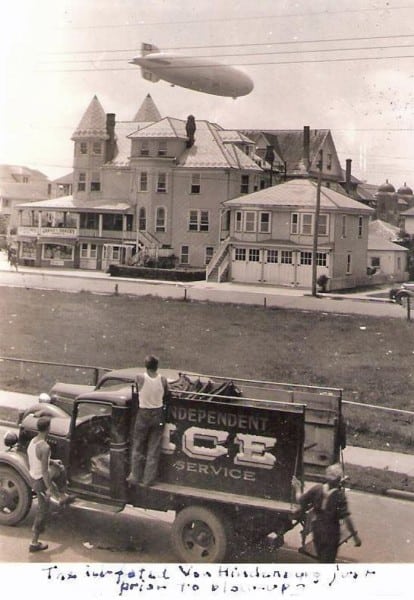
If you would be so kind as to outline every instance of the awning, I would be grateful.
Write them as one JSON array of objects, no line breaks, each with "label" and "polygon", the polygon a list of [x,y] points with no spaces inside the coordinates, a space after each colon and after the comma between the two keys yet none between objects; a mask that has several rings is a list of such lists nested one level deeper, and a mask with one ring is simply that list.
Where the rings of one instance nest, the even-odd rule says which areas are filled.
[{"label": "awning", "polygon": [[40,244],[51,244],[58,245],[75,246],[79,240],[75,239],[65,239],[53,237],[54,238],[42,238],[38,240],[39,245]]}]

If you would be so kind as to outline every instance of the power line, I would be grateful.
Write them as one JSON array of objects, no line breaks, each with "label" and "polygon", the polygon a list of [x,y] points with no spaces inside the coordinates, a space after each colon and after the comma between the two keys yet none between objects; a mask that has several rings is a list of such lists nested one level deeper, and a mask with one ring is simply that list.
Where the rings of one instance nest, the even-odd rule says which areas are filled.
[{"label": "power line", "polygon": [[[413,38],[414,34],[400,34],[398,35],[370,36],[362,37],[327,38],[323,39],[303,40],[297,40],[273,42],[248,43],[236,44],[205,45],[178,47],[171,47],[165,48],[161,51],[177,50],[180,51],[184,50],[203,49],[214,49],[236,47],[254,47],[284,45],[293,45],[309,43],[323,43],[349,41],[362,41],[386,39]],[[135,52],[141,51],[135,47],[124,49],[115,49],[85,50],[65,51],[53,52],[55,51],[42,52],[42,54],[51,54],[55,55],[66,54],[79,54],[102,53]]]},{"label": "power line", "polygon": [[[292,54],[306,54],[334,52],[345,52],[365,50],[383,50],[407,48],[412,48],[414,44],[405,44],[403,45],[380,46],[362,47],[340,48],[328,48],[320,49],[298,50],[277,51],[265,52],[239,53],[236,54],[232,53],[214,56],[208,55],[197,56],[196,58],[217,58],[240,57],[244,56],[248,57],[253,56],[266,56]],[[72,63],[70,64],[88,63],[97,61],[104,62],[125,62],[125,58],[104,59],[68,59],[52,61],[43,61],[39,64],[54,64],[56,63],[63,64]],[[178,59],[192,59],[196,57],[187,55],[180,55]],[[174,68],[173,64],[170,68]]]},{"label": "power line", "polygon": [[[278,65],[307,64],[312,64],[336,62],[370,61],[404,59],[410,59],[414,58],[414,55],[396,55],[394,56],[357,57],[339,58],[333,58],[310,60],[282,61],[266,61],[246,63],[232,63],[231,65],[215,64],[207,64],[200,66],[196,65],[184,66],[180,66],[179,69],[194,68],[205,69],[222,68],[225,66],[241,66],[248,67],[255,66]],[[76,72],[93,72],[110,71],[121,71],[125,70],[130,71],[137,71],[133,68],[125,67],[119,67],[117,68],[102,68],[80,69],[36,69],[36,72],[47,73],[59,72],[63,73]],[[178,67],[164,66],[163,64],[163,68],[176,68]]]},{"label": "power line", "polygon": [[388,11],[409,9],[413,9],[413,5],[387,6],[379,7],[333,11],[325,11],[298,13],[293,13],[266,15],[237,16],[227,17],[194,19],[190,20],[168,21],[154,21],[144,22],[143,20],[130,23],[99,25],[64,26],[56,28],[58,29],[86,30],[93,29],[108,29],[130,27],[148,27],[156,25],[188,25],[200,23],[211,23],[235,21],[243,21],[262,20],[309,17],[324,16],[330,17],[340,14],[349,14],[371,12]]}]

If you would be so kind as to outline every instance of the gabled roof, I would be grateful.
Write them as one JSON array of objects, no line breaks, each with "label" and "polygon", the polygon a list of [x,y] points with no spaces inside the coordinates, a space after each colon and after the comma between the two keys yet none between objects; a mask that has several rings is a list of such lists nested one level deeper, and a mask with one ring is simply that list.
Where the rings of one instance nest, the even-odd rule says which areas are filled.
[{"label": "gabled roof", "polygon": [[402,246],[397,243],[394,243],[380,236],[369,233],[368,236],[368,250],[375,251],[384,251],[403,252],[407,253],[408,249]]},{"label": "gabled roof", "polygon": [[19,183],[19,179],[22,177],[29,177],[29,182],[44,182],[48,181],[48,177],[43,173],[38,170],[30,168],[25,166],[17,165],[0,164],[0,183],[15,183],[13,182]]},{"label": "gabled roof", "polygon": [[108,138],[106,127],[106,114],[96,95],[95,95],[90,103],[79,124],[72,136],[72,140],[80,138],[88,138],[92,137],[97,138],[104,139]]},{"label": "gabled roof", "polygon": [[[317,185],[314,181],[307,179],[294,179],[287,182],[263,189],[256,192],[226,201],[224,204],[230,207],[254,207],[261,206],[269,208],[280,208],[315,209],[316,203]],[[352,212],[362,214],[372,214],[374,210],[362,204],[343,194],[337,192],[332,189],[322,186],[320,202],[321,210],[328,211],[341,211]]]},{"label": "gabled roof", "polygon": [[132,133],[128,137],[131,139],[149,139],[172,138],[187,139],[187,136],[185,126],[185,121],[169,117],[167,117],[155,123],[152,123]]},{"label": "gabled roof", "polygon": [[69,173],[54,180],[53,179],[53,183],[59,185],[68,184],[72,184],[73,182],[73,171]]},{"label": "gabled roof", "polygon": [[46,210],[64,210],[76,212],[77,210],[85,212],[91,211],[92,212],[126,212],[131,209],[130,205],[125,201],[97,199],[96,200],[84,199],[76,199],[71,195],[69,195],[34,203],[23,203],[17,206],[20,208],[34,208]]},{"label": "gabled roof", "polygon": [[262,170],[253,160],[234,144],[230,143],[223,143],[221,136],[221,131],[219,127],[207,121],[196,121],[195,140],[193,146],[185,149],[183,153],[179,156],[177,166],[195,168],[231,168],[256,171],[261,172]]},{"label": "gabled roof", "polygon": [[142,122],[149,123],[158,121],[162,119],[161,115],[152,98],[150,94],[147,95],[140,107],[134,118],[134,122],[144,123]]},{"label": "gabled roof", "polygon": [[0,181],[0,197],[6,198],[12,200],[19,200],[23,201],[28,200],[36,201],[37,200],[41,200],[47,198],[47,192],[45,189],[44,191],[40,190],[38,185],[37,187],[33,185],[21,183],[8,183],[10,182],[2,183]]},{"label": "gabled roof", "polygon": [[396,226],[379,219],[376,219],[369,222],[368,226],[368,230],[369,234],[390,241],[394,240],[398,237],[400,229]]},{"label": "gabled roof", "polygon": [[[273,146],[276,153],[287,165],[288,173],[305,173],[308,167],[304,163],[304,132],[302,128],[301,130],[246,130],[242,131],[251,138],[254,134],[263,134],[269,142],[269,145]],[[323,143],[330,133],[329,129],[320,129],[318,130],[310,129],[309,148],[310,163],[317,154]]]}]

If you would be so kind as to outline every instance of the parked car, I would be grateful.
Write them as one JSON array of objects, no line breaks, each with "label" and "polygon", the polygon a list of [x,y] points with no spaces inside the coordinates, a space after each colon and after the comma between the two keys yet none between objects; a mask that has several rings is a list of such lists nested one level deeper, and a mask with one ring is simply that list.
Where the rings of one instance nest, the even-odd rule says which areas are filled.
[{"label": "parked car", "polygon": [[394,288],[390,290],[390,298],[401,305],[405,306],[408,298],[414,297],[414,282],[405,282],[401,284],[400,288]]}]

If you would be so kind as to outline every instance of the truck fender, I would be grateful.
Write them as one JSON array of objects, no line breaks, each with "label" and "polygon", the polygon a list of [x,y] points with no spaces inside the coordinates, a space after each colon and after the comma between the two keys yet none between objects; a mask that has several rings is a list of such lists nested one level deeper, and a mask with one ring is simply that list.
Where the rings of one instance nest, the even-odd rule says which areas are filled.
[{"label": "truck fender", "polygon": [[22,421],[29,415],[33,415],[37,417],[43,416],[54,417],[68,417],[68,413],[59,407],[52,404],[46,403],[39,403],[30,407],[24,411],[21,421]]},{"label": "truck fender", "polygon": [[32,481],[28,467],[28,464],[26,456],[20,453],[12,452],[2,452],[0,455],[0,466],[5,466],[11,468],[17,472],[23,479],[30,489],[32,488]]}]

